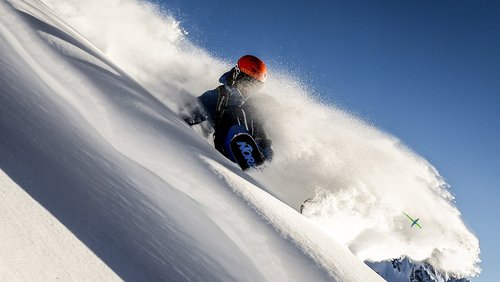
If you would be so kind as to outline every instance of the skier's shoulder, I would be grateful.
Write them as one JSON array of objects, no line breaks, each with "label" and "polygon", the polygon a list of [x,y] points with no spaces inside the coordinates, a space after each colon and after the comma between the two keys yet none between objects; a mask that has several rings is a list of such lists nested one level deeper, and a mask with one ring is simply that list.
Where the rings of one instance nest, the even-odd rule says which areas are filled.
[{"label": "skier's shoulder", "polygon": [[220,79],[219,77],[219,82],[223,85],[227,85],[231,84],[232,78],[231,80],[232,70],[231,70],[221,75]]},{"label": "skier's shoulder", "polygon": [[269,95],[264,93],[258,93],[250,98],[247,102],[249,106],[253,108],[272,107],[277,104],[277,100]]},{"label": "skier's shoulder", "polygon": [[198,97],[199,100],[201,101],[205,101],[210,100],[216,98],[217,98],[218,92],[217,88],[209,90],[208,90]]},{"label": "skier's shoulder", "polygon": [[201,95],[198,98],[199,103],[201,103],[206,109],[210,111],[215,110],[219,94],[219,87],[216,88],[211,90],[209,90],[205,92]]}]

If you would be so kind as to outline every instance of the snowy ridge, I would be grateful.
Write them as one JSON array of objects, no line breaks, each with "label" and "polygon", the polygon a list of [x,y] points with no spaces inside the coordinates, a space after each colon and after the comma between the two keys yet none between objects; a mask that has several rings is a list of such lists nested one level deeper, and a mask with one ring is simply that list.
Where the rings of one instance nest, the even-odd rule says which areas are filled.
[{"label": "snowy ridge", "polygon": [[[176,117],[185,100],[217,85],[218,76],[231,66],[189,42],[176,20],[149,3],[135,0],[66,0],[22,1],[1,1],[0,28],[1,32],[0,83],[3,90],[0,103],[0,128],[2,136],[0,168],[71,231],[122,278],[134,278],[147,273],[152,280],[169,274],[184,278],[211,277],[216,280],[236,277],[249,280],[321,280],[326,279],[372,281],[372,274],[359,260],[375,262],[404,257],[427,262],[446,277],[470,277],[479,274],[479,241],[463,222],[447,185],[434,167],[395,138],[335,107],[319,103],[311,97],[309,88],[271,65],[271,74],[262,94],[269,97],[267,105],[262,105],[262,113],[268,117],[266,126],[275,146],[276,158],[261,172],[242,173]],[[421,219],[423,230],[411,229],[403,211]],[[305,199],[312,197],[304,212],[309,222],[295,212]],[[291,222],[303,223],[308,228],[293,230]],[[356,259],[336,242],[346,245],[360,260]],[[165,246],[165,237],[176,243]],[[324,237],[317,227],[334,239]]]},{"label": "snowy ridge", "polygon": [[430,264],[423,262],[416,262],[412,261],[407,258],[402,259],[395,259],[388,262],[372,263],[368,263],[368,265],[388,281],[409,281],[432,282],[466,282],[470,281],[469,279],[448,277],[442,273],[438,273]]},{"label": "snowy ridge", "polygon": [[[95,256],[88,253],[90,263],[96,262],[102,278],[113,279],[110,269],[124,280],[284,281],[326,280],[351,281],[378,281],[379,277],[344,247],[329,238],[295,211],[257,187],[257,183],[218,153],[186,125],[168,108],[103,57],[91,46],[55,17],[38,1],[12,1],[13,6],[3,0],[0,4],[0,84],[2,88],[0,99],[0,129],[2,138],[0,167],[7,176],[63,224],[72,234],[60,235],[66,238],[76,236]],[[69,258],[52,270],[41,273],[28,273],[27,279],[54,279],[53,273],[76,264]],[[9,261],[9,271],[26,267],[34,258]],[[0,246],[3,253],[14,253],[10,246],[2,242]],[[24,279],[13,271],[5,277]],[[50,255],[43,263],[54,265],[55,261]],[[62,242],[61,247],[71,252],[74,248]],[[320,245],[333,252],[321,251]],[[304,232],[298,229],[303,224]]]},{"label": "snowy ridge", "polygon": [[[34,277],[43,277],[55,280],[59,279],[65,281],[73,280],[88,281],[93,280],[110,281],[119,279],[108,267],[60,223],[37,203],[20,187],[9,178],[4,172],[0,171],[0,220],[2,228],[0,235],[0,249],[3,253],[0,257],[0,280],[7,281],[30,280]],[[74,263],[68,263],[69,259]]]}]

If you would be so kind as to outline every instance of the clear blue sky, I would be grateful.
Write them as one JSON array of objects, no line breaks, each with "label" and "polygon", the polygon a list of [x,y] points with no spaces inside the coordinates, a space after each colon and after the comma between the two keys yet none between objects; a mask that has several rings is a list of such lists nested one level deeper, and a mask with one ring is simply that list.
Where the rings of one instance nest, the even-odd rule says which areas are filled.
[{"label": "clear blue sky", "polygon": [[475,281],[497,281],[500,276],[498,265],[500,246],[500,219],[500,99],[500,1],[423,0],[403,1],[280,1],[164,0],[159,2],[180,20],[190,39],[219,57],[235,60],[245,53],[255,54],[274,65],[280,65],[291,70],[329,101],[349,110],[400,138],[410,147],[434,164],[449,183],[465,220],[480,239],[483,274]]}]

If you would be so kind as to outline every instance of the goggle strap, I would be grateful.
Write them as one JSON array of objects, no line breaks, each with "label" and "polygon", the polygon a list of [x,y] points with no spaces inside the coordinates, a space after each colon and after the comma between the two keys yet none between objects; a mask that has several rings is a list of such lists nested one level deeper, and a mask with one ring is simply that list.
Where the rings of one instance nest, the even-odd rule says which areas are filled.
[{"label": "goggle strap", "polygon": [[238,66],[237,64],[234,68],[233,77],[233,85],[236,80],[238,76],[241,72]]}]

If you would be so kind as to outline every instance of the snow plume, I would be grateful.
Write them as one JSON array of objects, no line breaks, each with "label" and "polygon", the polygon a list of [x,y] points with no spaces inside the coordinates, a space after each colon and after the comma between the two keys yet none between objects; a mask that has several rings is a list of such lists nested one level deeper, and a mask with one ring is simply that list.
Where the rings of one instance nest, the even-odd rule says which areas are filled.
[{"label": "snow plume", "polygon": [[[407,256],[412,259],[431,263],[436,269],[458,277],[473,276],[479,273],[479,244],[477,239],[465,225],[445,182],[433,166],[402,144],[400,140],[333,106],[321,104],[311,97],[307,88],[295,79],[279,72],[270,65],[270,77],[261,94],[270,97],[261,110],[266,116],[266,126],[273,141],[276,155],[272,163],[260,173],[251,173],[273,194],[297,210],[305,199],[310,198],[304,210],[304,215],[321,227],[330,235],[347,246],[362,260],[377,261]],[[82,1],[76,0],[43,0],[59,16],[96,45],[111,60],[135,78],[159,99],[174,110],[179,109],[187,97],[198,95],[207,89],[216,88],[219,75],[229,68],[228,64],[212,56],[189,41],[176,20],[152,4],[133,0]],[[419,219],[423,229],[410,228],[411,223],[402,212]],[[232,61],[238,58],[227,58]]]},{"label": "snow plume", "polygon": [[[303,214],[340,242],[349,247],[359,258],[369,261],[380,261],[393,258],[406,257],[419,261],[427,261],[438,270],[457,277],[469,277],[479,273],[479,244],[477,239],[465,225],[449,191],[449,187],[433,166],[408,148],[398,139],[337,108],[317,102],[302,93],[307,93],[306,87],[289,80],[285,76],[269,82],[266,92],[272,95],[280,103],[268,103],[261,109],[267,117],[269,130],[277,154],[273,163],[260,174],[254,174],[270,187],[275,187],[277,196],[297,208],[308,198]],[[404,211],[415,219],[420,218],[419,223],[423,228],[411,227],[411,222],[403,213]]]},{"label": "snow plume", "polygon": [[188,41],[177,20],[154,4],[143,1],[125,0],[111,0],[101,1],[97,0],[85,1],[71,0],[67,1],[57,0],[43,0],[55,13],[71,26],[88,39],[114,63],[118,65],[166,104],[173,109],[177,108],[179,101],[191,96],[197,96],[209,88],[215,88],[218,84],[218,79],[221,74],[228,66],[221,61],[212,57],[206,52]]}]

